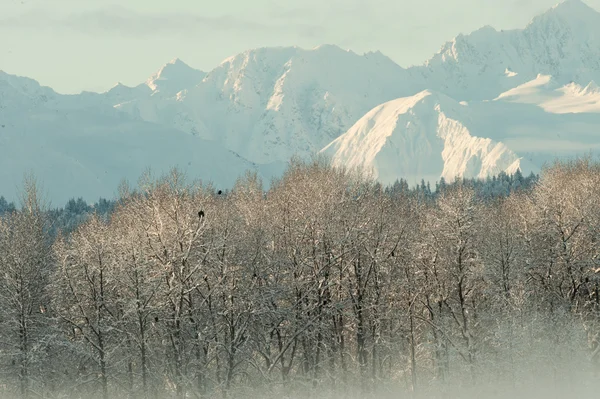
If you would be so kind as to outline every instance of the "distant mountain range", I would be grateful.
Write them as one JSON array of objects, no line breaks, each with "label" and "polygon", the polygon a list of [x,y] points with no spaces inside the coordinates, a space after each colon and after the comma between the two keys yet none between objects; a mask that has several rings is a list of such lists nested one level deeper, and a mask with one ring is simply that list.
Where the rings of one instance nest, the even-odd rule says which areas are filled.
[{"label": "distant mountain range", "polygon": [[361,55],[327,44],[308,51],[297,47],[253,49],[229,58],[208,73],[194,69],[176,58],[135,88],[118,84],[106,93],[59,94],[31,79],[0,73],[0,194],[13,199],[25,171],[35,172],[52,201],[59,204],[76,195],[89,200],[114,196],[121,178],[134,182],[148,166],[159,174],[176,165],[193,177],[213,182],[220,187],[231,187],[237,177],[246,170],[254,170],[267,180],[282,173],[292,155],[307,157],[320,151],[331,156],[335,164],[368,169],[385,184],[402,177],[412,182],[460,176],[479,177],[520,169],[527,174],[554,158],[600,151],[600,90],[595,82],[600,82],[600,14],[579,0],[567,0],[533,19],[524,29],[499,31],[487,26],[470,34],[457,36],[424,64],[404,69],[378,51]]}]

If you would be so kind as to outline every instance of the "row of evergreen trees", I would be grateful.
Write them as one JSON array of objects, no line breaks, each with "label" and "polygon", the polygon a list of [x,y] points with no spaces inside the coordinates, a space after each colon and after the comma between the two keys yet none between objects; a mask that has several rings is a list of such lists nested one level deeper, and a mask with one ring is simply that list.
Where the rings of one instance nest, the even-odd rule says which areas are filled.
[{"label": "row of evergreen trees", "polygon": [[435,184],[435,188],[433,191],[429,183],[422,180],[420,184],[416,185],[411,188],[406,180],[402,179],[398,180],[390,186],[385,188],[385,192],[392,195],[402,193],[414,196],[420,196],[434,200],[448,189],[452,189],[458,185],[470,187],[474,189],[477,196],[484,200],[491,200],[508,196],[514,192],[531,189],[538,180],[540,176],[532,173],[525,178],[519,169],[515,174],[509,174],[502,172],[496,176],[489,176],[485,179],[473,178],[467,178],[457,179],[449,184],[443,177]]}]

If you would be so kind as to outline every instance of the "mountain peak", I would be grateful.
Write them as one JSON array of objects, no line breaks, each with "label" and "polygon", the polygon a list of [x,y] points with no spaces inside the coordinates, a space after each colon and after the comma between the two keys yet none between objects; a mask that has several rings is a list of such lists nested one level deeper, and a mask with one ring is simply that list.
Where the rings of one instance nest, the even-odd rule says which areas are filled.
[{"label": "mountain peak", "polygon": [[333,44],[322,44],[313,48],[312,50],[319,51],[326,51],[345,52],[350,50],[345,50],[340,47],[340,46]]},{"label": "mountain peak", "polygon": [[174,65],[178,64],[182,64],[187,66],[181,59],[176,57],[177,58],[174,58],[166,64],[168,65],[169,64]]},{"label": "mountain peak", "polygon": [[594,10],[589,6],[582,0],[565,0],[552,7],[552,11],[553,10],[560,12],[586,11]]},{"label": "mountain peak", "polygon": [[195,86],[197,84],[205,77],[205,72],[195,69],[191,67],[178,58],[174,58],[162,67],[146,81],[146,85],[154,91],[166,91],[170,94],[174,94],[187,87]]},{"label": "mountain peak", "polygon": [[597,24],[600,20],[600,13],[596,10],[580,0],[566,0],[557,4],[547,11],[538,16],[533,18],[529,25],[533,25],[537,22],[552,20],[558,20],[563,21],[575,26],[586,25],[588,23]]},{"label": "mountain peak", "polygon": [[190,73],[199,72],[199,71],[191,67],[180,59],[178,58],[174,58],[162,67],[159,70],[154,76],[158,78],[168,78],[173,77],[182,73]]},{"label": "mountain peak", "polygon": [[163,73],[172,71],[183,70],[196,70],[180,59],[180,58],[177,57],[172,59],[160,68],[159,73],[162,71]]},{"label": "mountain peak", "polygon": [[323,149],[321,153],[331,156],[333,164],[371,172],[382,184],[392,184],[399,176],[398,171],[402,171],[402,177],[410,182],[418,182],[422,177],[433,182],[441,176],[450,181],[457,177],[483,177],[509,169],[518,159],[517,155],[504,145],[486,138],[475,136],[463,122],[471,120],[472,112],[469,108],[442,94],[427,89],[413,96],[396,99],[375,107],[353,125],[347,132],[340,136]]},{"label": "mountain peak", "polygon": [[582,91],[583,94],[600,94],[600,87],[593,79]]}]

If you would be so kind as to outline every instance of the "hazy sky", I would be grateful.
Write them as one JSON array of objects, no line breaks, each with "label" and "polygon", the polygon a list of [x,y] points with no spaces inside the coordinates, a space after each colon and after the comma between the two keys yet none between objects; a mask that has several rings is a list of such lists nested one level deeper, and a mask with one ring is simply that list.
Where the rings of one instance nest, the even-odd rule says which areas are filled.
[{"label": "hazy sky", "polygon": [[[308,49],[324,43],[336,44],[359,53],[378,49],[404,67],[421,63],[439,49],[443,43],[460,33],[468,33],[484,25],[491,25],[498,29],[522,28],[533,17],[554,5],[557,0],[159,0],[0,0],[0,70],[33,78],[63,93],[72,93],[84,90],[105,91],[119,81],[130,86],[140,83],[171,59],[177,57],[194,67],[208,71],[225,58],[247,49],[266,46],[297,45]],[[587,4],[600,11],[600,0],[587,0]]]}]

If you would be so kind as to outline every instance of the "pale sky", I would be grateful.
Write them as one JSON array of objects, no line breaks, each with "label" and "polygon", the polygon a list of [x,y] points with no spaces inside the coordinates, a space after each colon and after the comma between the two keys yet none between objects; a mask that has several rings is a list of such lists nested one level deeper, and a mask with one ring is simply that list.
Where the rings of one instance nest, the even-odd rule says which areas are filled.
[{"label": "pale sky", "polygon": [[[440,48],[442,44],[460,33],[468,33],[488,24],[498,29],[523,28],[531,18],[556,4],[558,0],[216,0],[0,0],[0,71],[30,77],[63,93],[76,93],[82,90],[105,91],[119,81],[128,85],[138,85],[168,61],[176,57],[196,68],[209,71],[227,57],[251,48],[296,45],[309,49],[321,44],[335,44],[358,53],[379,50],[404,67],[422,63]],[[588,5],[600,11],[600,0],[587,0]]]}]

